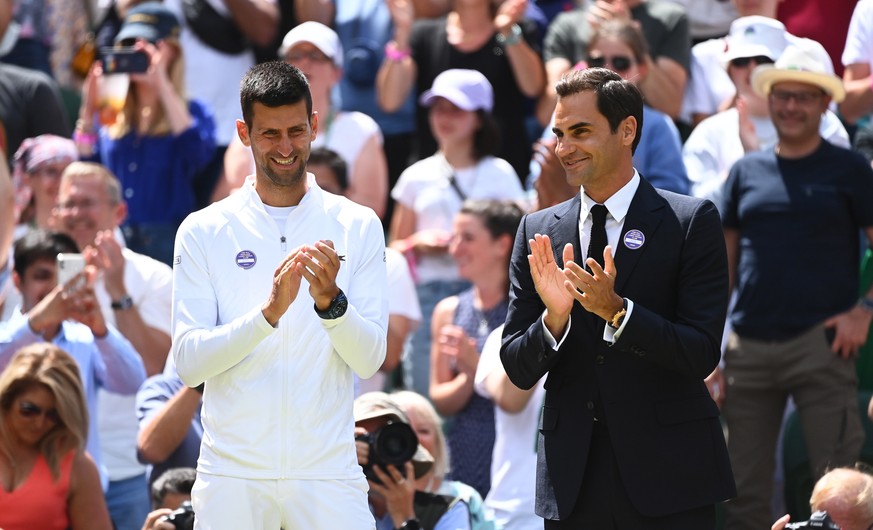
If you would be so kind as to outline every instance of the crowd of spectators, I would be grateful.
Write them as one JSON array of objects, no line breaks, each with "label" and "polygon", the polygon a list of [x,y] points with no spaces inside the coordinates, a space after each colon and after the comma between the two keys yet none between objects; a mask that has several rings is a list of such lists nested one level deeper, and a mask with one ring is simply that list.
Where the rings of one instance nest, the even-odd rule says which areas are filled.
[{"label": "crowd of spectators", "polygon": [[[355,383],[357,435],[376,431],[388,421],[408,423],[421,441],[404,489],[371,483],[370,507],[380,528],[395,528],[411,511],[428,510],[433,527],[523,530],[543,527],[533,512],[537,431],[544,389],[519,390],[509,381],[497,354],[508,302],[508,262],[522,214],[562,202],[580,192],[566,184],[552,129],[558,80],[571,70],[605,66],[639,87],[645,99],[642,140],[633,157],[638,173],[659,190],[710,199],[721,211],[737,297],[725,331],[726,362],[707,381],[712,398],[723,409],[739,497],[726,507],[726,529],[764,528],[784,512],[771,487],[779,450],[776,441],[789,397],[798,402],[818,484],[812,505],[840,519],[846,506],[873,514],[870,476],[831,468],[852,465],[860,456],[855,359],[869,338],[873,295],[855,288],[863,256],[873,253],[873,204],[863,202],[873,187],[873,0],[355,0],[0,0],[0,373],[0,528],[11,530],[51,519],[44,528],[158,529],[189,494],[200,450],[203,385],[191,389],[178,377],[171,351],[173,247],[176,231],[188,215],[251,185],[257,160],[240,138],[239,80],[254,64],[277,59],[298,67],[309,81],[318,130],[308,167],[320,188],[374,209],[385,231],[389,321],[386,359],[376,376]],[[843,365],[831,380],[816,366],[791,380],[790,354],[811,344]],[[816,75],[792,79],[790,91],[773,89],[767,71],[794,68]],[[815,158],[786,162],[805,135],[825,141]],[[741,364],[748,351],[768,355],[782,377],[766,378],[762,367]],[[84,268],[62,278],[55,263],[58,253],[83,255]],[[34,501],[29,477],[54,485],[53,497]],[[838,496],[851,489],[858,502],[841,504]],[[820,244],[786,232],[809,230]],[[27,438],[18,432],[28,421],[37,426]],[[359,441],[359,460],[366,468],[367,446]],[[821,433],[823,429],[841,432],[837,441]],[[776,170],[796,180],[783,186]],[[786,200],[775,213],[770,199]]]}]

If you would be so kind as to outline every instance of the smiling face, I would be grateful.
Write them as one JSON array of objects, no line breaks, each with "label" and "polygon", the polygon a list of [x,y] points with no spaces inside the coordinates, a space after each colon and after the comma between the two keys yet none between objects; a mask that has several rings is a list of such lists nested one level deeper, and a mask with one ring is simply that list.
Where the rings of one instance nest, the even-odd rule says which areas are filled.
[{"label": "smiling face", "polygon": [[269,107],[258,102],[253,103],[252,111],[251,128],[247,127],[243,121],[237,121],[238,134],[243,143],[251,148],[256,167],[257,187],[264,186],[276,189],[305,188],[306,165],[317,130],[317,118],[315,113],[309,116],[306,110],[306,103],[302,100],[293,104],[276,107]]},{"label": "smiling face", "polygon": [[60,425],[57,414],[55,397],[48,388],[41,384],[34,384],[23,391],[13,400],[9,409],[4,411],[10,432],[16,442],[26,446],[36,446],[51,430]]},{"label": "smiling face", "polygon": [[508,238],[494,238],[478,216],[460,212],[454,219],[453,236],[448,250],[458,266],[459,276],[475,283],[480,279],[494,276],[496,272],[506,269],[509,247]]},{"label": "smiling face", "polygon": [[768,99],[771,117],[779,134],[780,142],[804,142],[813,139],[819,135],[819,128],[822,116],[831,100],[819,87],[807,83],[793,82],[782,82],[774,85],[771,89]]},{"label": "smiling face", "polygon": [[77,175],[62,181],[58,195],[58,203],[55,213],[58,229],[73,238],[80,250],[92,244],[98,232],[105,230],[114,230],[123,220],[126,214],[126,204],[117,202],[111,197],[106,185],[98,175]]},{"label": "smiling face", "polygon": [[631,149],[636,129],[636,119],[630,115],[620,122],[615,132],[611,132],[607,118],[597,108],[597,94],[592,91],[583,91],[559,98],[557,103],[553,131],[557,138],[555,151],[566,173],[567,182],[572,186],[584,186],[590,195],[599,189],[611,189],[623,170],[631,168]]}]

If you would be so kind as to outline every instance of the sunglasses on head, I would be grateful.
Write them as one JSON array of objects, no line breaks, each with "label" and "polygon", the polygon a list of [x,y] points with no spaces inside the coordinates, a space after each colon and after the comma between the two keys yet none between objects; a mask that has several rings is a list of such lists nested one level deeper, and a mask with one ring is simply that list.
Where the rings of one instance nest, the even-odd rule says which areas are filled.
[{"label": "sunglasses on head", "polygon": [[606,67],[607,63],[611,65],[613,70],[617,72],[622,72],[627,70],[634,64],[634,60],[628,56],[619,55],[611,57],[602,56],[594,57],[588,57],[587,62],[589,67]]},{"label": "sunglasses on head", "polygon": [[735,58],[730,61],[731,65],[735,66],[740,68],[749,66],[750,62],[753,61],[758,65],[769,64],[773,64],[774,62],[771,58],[761,55],[762,56],[745,57]]},{"label": "sunglasses on head", "polygon": [[22,417],[30,419],[44,415],[46,419],[55,423],[60,423],[60,418],[57,409],[44,409],[35,404],[28,401],[22,401],[19,405],[19,413]]}]

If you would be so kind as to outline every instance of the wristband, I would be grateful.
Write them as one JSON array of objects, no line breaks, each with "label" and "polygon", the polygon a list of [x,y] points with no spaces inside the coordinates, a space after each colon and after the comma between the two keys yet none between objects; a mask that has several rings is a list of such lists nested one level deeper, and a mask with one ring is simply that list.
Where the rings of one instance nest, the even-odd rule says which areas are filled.
[{"label": "wristband", "polygon": [[73,134],[73,139],[76,144],[83,147],[87,147],[92,148],[96,146],[97,142],[97,134],[93,132],[85,132],[77,128]]},{"label": "wristband", "polygon": [[411,56],[411,52],[409,49],[401,50],[398,46],[396,42],[392,40],[388,42],[385,46],[384,50],[385,56],[388,60],[395,62],[400,62]]},{"label": "wristband", "polygon": [[873,313],[873,299],[863,297],[859,299],[858,304],[862,309],[869,313]]}]

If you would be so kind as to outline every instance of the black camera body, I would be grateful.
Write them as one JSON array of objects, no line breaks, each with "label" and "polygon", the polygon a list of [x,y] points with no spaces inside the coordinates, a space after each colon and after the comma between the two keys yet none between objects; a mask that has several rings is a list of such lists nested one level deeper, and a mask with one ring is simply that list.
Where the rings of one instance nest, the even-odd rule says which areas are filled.
[{"label": "black camera body", "polygon": [[175,529],[180,530],[193,530],[195,514],[192,505],[190,501],[184,501],[178,509],[167,515],[163,521],[172,523]]},{"label": "black camera body", "polygon": [[401,474],[405,476],[405,464],[412,459],[418,449],[418,437],[408,424],[400,422],[392,422],[369,434],[357,436],[355,440],[362,440],[368,443],[369,449],[368,464],[363,466],[364,474],[368,479],[380,484],[382,483],[373,471],[372,466],[377,465],[385,471],[388,465],[394,465]]},{"label": "black camera body", "polygon": [[785,530],[794,529],[818,528],[828,530],[840,530],[840,527],[833,522],[826,511],[817,511],[812,514],[809,520],[795,523],[790,523],[785,526]]}]

